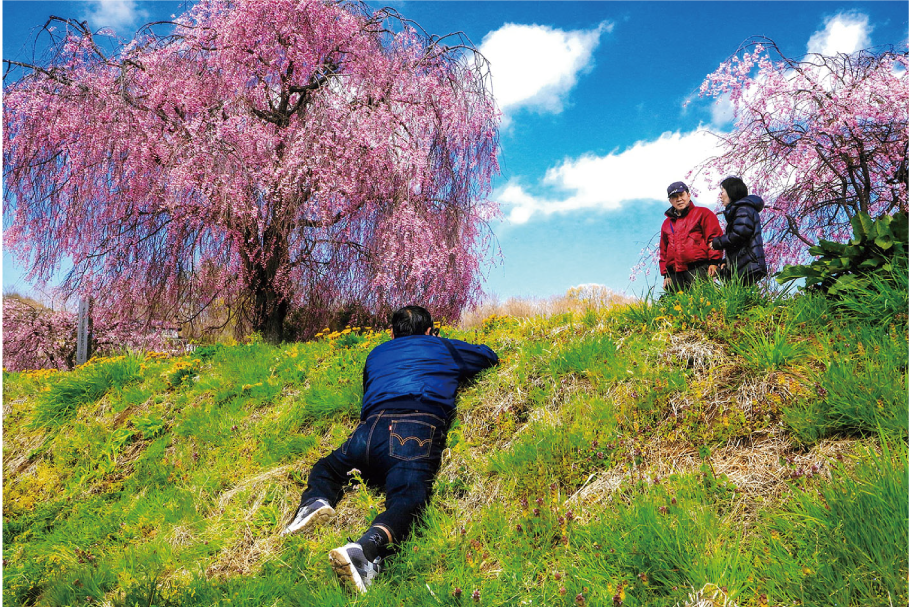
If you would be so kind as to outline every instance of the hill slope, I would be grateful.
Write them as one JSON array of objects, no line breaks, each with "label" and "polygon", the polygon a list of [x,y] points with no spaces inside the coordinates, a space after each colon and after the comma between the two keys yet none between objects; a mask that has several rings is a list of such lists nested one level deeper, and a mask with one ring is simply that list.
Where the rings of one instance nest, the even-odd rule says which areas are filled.
[{"label": "hill slope", "polygon": [[813,294],[773,300],[747,288],[706,288],[653,302],[528,319],[490,317],[474,330],[443,329],[443,335],[489,344],[504,360],[463,391],[433,500],[423,522],[367,596],[353,597],[339,587],[328,566],[327,551],[359,533],[382,506],[382,494],[353,484],[334,521],[306,536],[277,536],[298,502],[310,465],[346,438],[358,419],[362,364],[368,351],[388,336],[358,327],[311,342],[274,347],[259,343],[204,347],[183,358],[131,354],[92,362],[71,373],[4,373],[4,603],[11,605],[531,605],[764,605],[888,605],[907,604],[907,331],[906,289],[837,308]]}]

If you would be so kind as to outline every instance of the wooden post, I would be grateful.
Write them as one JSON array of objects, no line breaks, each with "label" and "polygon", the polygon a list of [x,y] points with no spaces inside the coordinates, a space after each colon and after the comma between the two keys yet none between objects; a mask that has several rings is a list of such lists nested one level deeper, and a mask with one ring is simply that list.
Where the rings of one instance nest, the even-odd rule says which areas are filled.
[{"label": "wooden post", "polygon": [[80,300],[77,319],[77,343],[76,362],[77,366],[86,363],[90,356],[91,338],[91,301],[87,297]]}]

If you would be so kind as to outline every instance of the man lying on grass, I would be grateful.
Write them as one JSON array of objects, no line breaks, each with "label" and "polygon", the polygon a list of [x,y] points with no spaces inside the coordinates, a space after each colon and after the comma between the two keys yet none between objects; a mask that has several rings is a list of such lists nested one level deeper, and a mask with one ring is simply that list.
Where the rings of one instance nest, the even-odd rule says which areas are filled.
[{"label": "man lying on grass", "polygon": [[329,557],[332,568],[342,581],[364,593],[380,570],[381,559],[388,555],[391,547],[404,541],[416,519],[428,503],[434,478],[439,468],[449,426],[455,411],[455,395],[460,382],[499,362],[498,356],[488,347],[435,336],[430,312],[420,306],[408,306],[395,312],[391,318],[393,339],[374,348],[367,357],[363,375],[363,397],[360,423],[343,445],[314,464],[294,518],[281,534],[292,534],[328,521],[335,516],[334,507],[341,498],[351,470],[357,468],[365,481],[385,488],[387,509],[378,515],[360,539],[330,551]]}]

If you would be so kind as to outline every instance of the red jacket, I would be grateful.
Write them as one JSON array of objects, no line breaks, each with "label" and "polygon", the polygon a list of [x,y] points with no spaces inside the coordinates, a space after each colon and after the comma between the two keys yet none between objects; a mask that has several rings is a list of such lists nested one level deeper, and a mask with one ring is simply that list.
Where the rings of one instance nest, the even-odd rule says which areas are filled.
[{"label": "red jacket", "polygon": [[707,260],[720,262],[723,253],[709,248],[709,241],[723,234],[716,215],[710,209],[691,204],[679,214],[672,206],[665,214],[668,218],[664,220],[661,230],[659,267],[661,275],[666,275],[668,270],[678,272],[687,270],[690,264]]}]

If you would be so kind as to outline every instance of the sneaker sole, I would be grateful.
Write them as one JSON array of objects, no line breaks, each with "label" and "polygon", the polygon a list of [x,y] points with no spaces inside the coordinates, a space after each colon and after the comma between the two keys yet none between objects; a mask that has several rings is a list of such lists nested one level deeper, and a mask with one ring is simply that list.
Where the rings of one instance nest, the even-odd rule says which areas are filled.
[{"label": "sneaker sole", "polygon": [[336,514],[334,509],[330,506],[324,506],[312,513],[295,527],[288,526],[280,535],[289,535],[309,529],[315,526],[324,524],[332,520]]},{"label": "sneaker sole", "polygon": [[367,589],[347,554],[347,552],[341,549],[334,549],[329,552],[329,558],[332,569],[341,582],[346,585],[352,586],[362,593],[366,593]]}]

